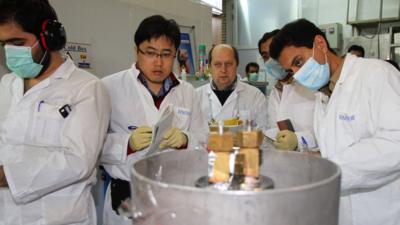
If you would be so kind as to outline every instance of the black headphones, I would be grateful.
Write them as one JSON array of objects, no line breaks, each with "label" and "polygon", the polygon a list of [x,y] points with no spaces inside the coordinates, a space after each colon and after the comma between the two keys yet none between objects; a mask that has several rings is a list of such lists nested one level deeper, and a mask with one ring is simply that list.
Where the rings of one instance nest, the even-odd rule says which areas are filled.
[{"label": "black headphones", "polygon": [[45,50],[52,51],[58,51],[64,48],[66,43],[66,33],[64,27],[61,23],[56,20],[52,20],[46,19],[42,24],[42,29],[39,35],[40,35],[40,40],[42,45]]}]

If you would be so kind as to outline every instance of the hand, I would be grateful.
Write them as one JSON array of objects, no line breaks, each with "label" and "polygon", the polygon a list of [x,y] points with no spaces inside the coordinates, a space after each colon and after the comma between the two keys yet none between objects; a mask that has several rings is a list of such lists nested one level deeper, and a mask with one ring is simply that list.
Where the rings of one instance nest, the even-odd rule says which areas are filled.
[{"label": "hand", "polygon": [[186,135],[179,129],[175,127],[172,127],[166,132],[162,141],[159,146],[160,149],[163,149],[168,147],[173,148],[179,148],[187,144],[188,140]]},{"label": "hand", "polygon": [[276,148],[282,150],[294,150],[297,148],[298,142],[296,134],[294,132],[287,130],[281,130],[283,131],[279,131],[276,137],[276,141],[273,143]]},{"label": "hand", "polygon": [[0,187],[7,187],[8,185],[5,175],[3,167],[4,166],[0,166]]},{"label": "hand", "polygon": [[151,142],[152,134],[152,129],[148,126],[140,126],[131,133],[131,136],[129,142],[129,146],[132,150],[136,150],[138,151],[143,149],[149,146]]}]

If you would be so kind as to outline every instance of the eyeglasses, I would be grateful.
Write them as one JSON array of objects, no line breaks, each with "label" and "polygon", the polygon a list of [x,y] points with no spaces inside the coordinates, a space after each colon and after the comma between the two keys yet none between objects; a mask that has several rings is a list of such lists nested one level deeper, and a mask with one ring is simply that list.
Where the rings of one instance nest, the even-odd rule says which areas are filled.
[{"label": "eyeglasses", "polygon": [[175,58],[175,54],[171,53],[172,52],[167,52],[157,53],[156,51],[152,51],[150,50],[144,51],[139,48],[137,48],[139,52],[146,56],[149,59],[154,60],[158,58],[159,56],[161,59],[162,60],[169,60]]}]

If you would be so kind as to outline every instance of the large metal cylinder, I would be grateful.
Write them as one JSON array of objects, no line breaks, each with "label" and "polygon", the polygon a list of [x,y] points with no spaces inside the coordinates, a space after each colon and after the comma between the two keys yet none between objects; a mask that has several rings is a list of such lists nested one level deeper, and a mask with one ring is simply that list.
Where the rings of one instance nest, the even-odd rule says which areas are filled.
[{"label": "large metal cylinder", "polygon": [[135,163],[132,169],[132,199],[134,224],[149,225],[246,225],[338,225],[338,209],[340,189],[340,169],[333,163],[324,159],[293,152],[263,151],[262,157],[261,174],[273,178],[275,185],[274,189],[257,192],[233,191],[221,191],[195,188],[194,184],[198,178],[207,174],[207,153],[200,150],[191,151],[174,151],[157,154],[141,160]]}]

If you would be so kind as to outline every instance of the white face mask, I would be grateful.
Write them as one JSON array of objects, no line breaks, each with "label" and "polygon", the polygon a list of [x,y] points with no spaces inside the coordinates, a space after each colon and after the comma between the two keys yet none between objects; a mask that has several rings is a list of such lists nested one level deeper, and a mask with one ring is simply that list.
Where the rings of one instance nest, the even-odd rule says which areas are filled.
[{"label": "white face mask", "polygon": [[256,72],[252,72],[254,73],[250,73],[249,76],[249,81],[257,81],[258,79],[258,73]]},{"label": "white face mask", "polygon": [[314,46],[313,48],[313,53],[312,55],[300,69],[300,70],[295,73],[293,77],[302,85],[308,88],[309,89],[316,91],[328,84],[330,76],[330,72],[329,65],[327,61],[327,56],[325,53],[325,64],[319,64],[314,58]]},{"label": "white face mask", "polygon": [[278,80],[281,80],[285,78],[288,74],[277,61],[271,58],[264,63],[265,69],[266,70],[268,74],[270,74]]},{"label": "white face mask", "polygon": [[28,46],[21,46],[5,45],[4,50],[5,48],[6,63],[9,69],[16,75],[22,78],[34,78],[39,74],[43,67],[42,63],[44,56],[39,64],[33,61],[32,50],[38,43],[38,40],[32,47]]}]

